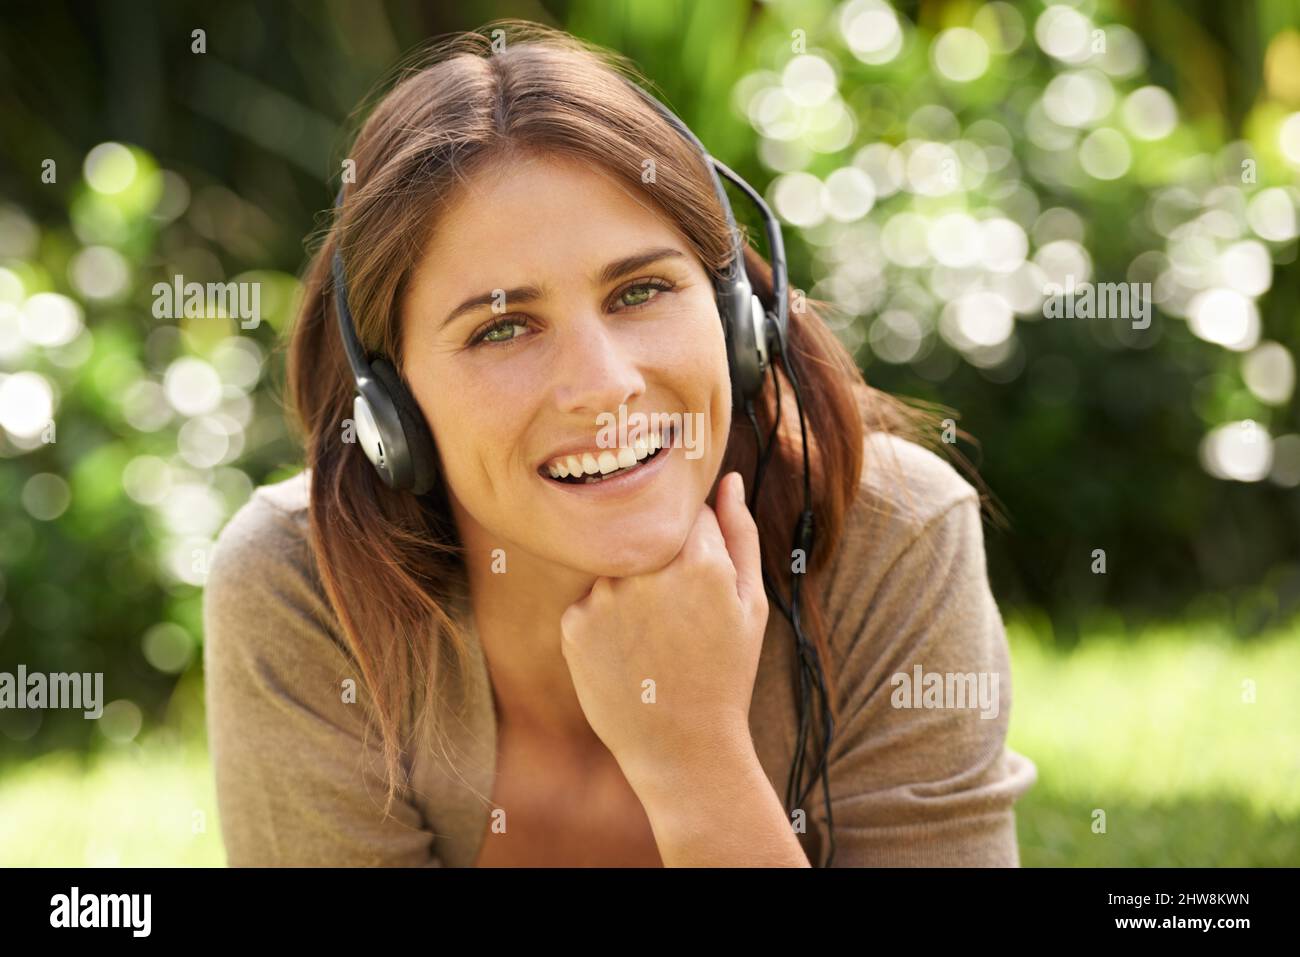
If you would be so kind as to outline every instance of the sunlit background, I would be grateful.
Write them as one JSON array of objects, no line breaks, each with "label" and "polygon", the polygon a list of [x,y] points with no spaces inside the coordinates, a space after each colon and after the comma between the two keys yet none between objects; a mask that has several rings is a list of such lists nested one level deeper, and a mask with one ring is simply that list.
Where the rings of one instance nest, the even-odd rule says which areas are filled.
[{"label": "sunlit background", "polygon": [[[793,285],[837,308],[827,317],[875,386],[949,407],[979,445],[962,442],[1012,521],[1009,531],[986,531],[991,578],[1012,638],[1015,697],[1011,744],[1037,761],[1041,781],[1018,808],[1025,865],[1300,864],[1300,423],[1295,400],[1300,190],[1300,7],[1286,0],[1122,3],[582,2],[222,4],[218,7],[101,3],[90,18],[54,3],[5,13],[0,39],[0,670],[105,672],[106,709],[98,722],[64,711],[0,710],[0,864],[223,864],[203,723],[201,591],[214,538],[256,486],[295,474],[302,459],[283,417],[283,341],[295,313],[307,238],[322,225],[336,187],[348,116],[405,53],[430,37],[509,15],[551,23],[631,56],[714,153],[759,187],[785,223]],[[260,282],[260,325],[210,307],[176,319],[156,315],[154,283]],[[1150,321],[1065,317],[1052,308],[1053,291],[1094,283],[1149,283]]]}]

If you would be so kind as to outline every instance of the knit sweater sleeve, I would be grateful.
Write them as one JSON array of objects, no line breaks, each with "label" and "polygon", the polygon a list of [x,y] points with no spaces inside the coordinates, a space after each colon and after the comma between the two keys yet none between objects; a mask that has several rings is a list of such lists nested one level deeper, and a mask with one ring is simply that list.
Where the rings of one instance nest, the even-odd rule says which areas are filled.
[{"label": "knit sweater sleeve", "polygon": [[[846,526],[826,598],[841,711],[828,761],[835,841],[834,866],[1019,866],[1013,804],[1037,779],[1035,764],[1005,746],[1011,705],[1009,653],[1003,623],[988,580],[978,494],[936,454],[899,438],[869,438],[862,493]],[[825,805],[819,787],[808,800],[809,816],[824,839]]]},{"label": "knit sweater sleeve", "polygon": [[265,489],[259,489],[221,531],[210,566],[204,592],[204,654],[209,744],[214,770],[221,829],[229,866],[444,866],[432,850],[433,838],[416,806],[398,797],[387,817],[383,812],[385,790],[377,728],[367,732],[365,714],[369,703],[363,681],[343,642],[308,555],[305,510],[284,510]]}]

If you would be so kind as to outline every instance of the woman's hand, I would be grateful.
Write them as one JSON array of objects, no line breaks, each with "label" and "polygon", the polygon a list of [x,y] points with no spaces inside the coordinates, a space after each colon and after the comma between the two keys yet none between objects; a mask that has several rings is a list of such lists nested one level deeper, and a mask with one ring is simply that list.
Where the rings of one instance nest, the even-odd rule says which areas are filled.
[{"label": "woman's hand", "polygon": [[750,747],[748,716],[769,609],[762,580],[758,531],[744,501],[744,483],[739,473],[730,473],[719,482],[715,511],[704,503],[681,550],[667,566],[652,573],[624,578],[598,578],[586,597],[570,606],[561,617],[562,648],[582,708],[591,727],[614,755],[631,785],[707,765],[724,750],[729,757],[739,747]]}]

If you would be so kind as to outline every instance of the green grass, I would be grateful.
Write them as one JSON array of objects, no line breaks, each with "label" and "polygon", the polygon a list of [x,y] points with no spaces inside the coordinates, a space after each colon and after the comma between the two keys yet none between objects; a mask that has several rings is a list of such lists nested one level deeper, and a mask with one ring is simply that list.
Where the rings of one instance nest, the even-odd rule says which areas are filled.
[{"label": "green grass", "polygon": [[[1039,642],[1025,624],[1010,621],[1014,688],[1009,745],[1036,761],[1040,780],[1016,807],[1023,866],[1295,866],[1300,864],[1300,646],[1296,628],[1247,643],[1230,642],[1223,630],[1210,627],[1157,630],[1138,636],[1095,635],[1066,654]],[[1105,812],[1105,833],[1093,832],[1095,811]],[[1254,682],[1254,704],[1243,701],[1247,681]]]},{"label": "green grass", "polygon": [[[1300,859],[1300,627],[1246,643],[1229,641],[1225,630],[1207,626],[1162,629],[1137,636],[1099,633],[1067,652],[1043,643],[1028,624],[1011,620],[1014,692],[1009,745],[1036,761],[1040,780],[1016,807],[1023,866],[1297,866]],[[7,770],[0,778],[0,866],[217,866],[224,865],[211,772],[201,743],[163,745],[160,740],[96,758],[86,768],[76,756],[52,755]],[[1243,702],[1243,681],[1254,681],[1255,703]],[[1105,833],[1094,833],[1095,811],[1105,811]]]},{"label": "green grass", "polygon": [[225,859],[217,821],[214,785],[206,752],[200,744],[186,747],[153,745],[99,757],[84,769],[79,757],[55,753],[5,772],[0,789],[0,866],[224,866]]}]

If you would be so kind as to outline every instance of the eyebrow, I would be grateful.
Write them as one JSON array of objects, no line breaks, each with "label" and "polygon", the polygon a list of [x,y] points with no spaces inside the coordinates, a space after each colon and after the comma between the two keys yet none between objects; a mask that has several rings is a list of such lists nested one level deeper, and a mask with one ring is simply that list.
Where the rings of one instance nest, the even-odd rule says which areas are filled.
[{"label": "eyebrow", "polygon": [[[525,303],[537,301],[545,296],[538,286],[530,284],[506,290],[494,290],[468,298],[450,312],[443,322],[441,328],[445,328],[461,316],[484,306],[489,306],[500,299],[503,293],[506,303]],[[681,252],[671,247],[656,247],[610,262],[600,269],[593,282],[598,285],[606,285],[629,273],[664,259],[673,258],[685,258]]]}]

